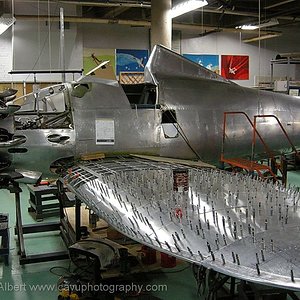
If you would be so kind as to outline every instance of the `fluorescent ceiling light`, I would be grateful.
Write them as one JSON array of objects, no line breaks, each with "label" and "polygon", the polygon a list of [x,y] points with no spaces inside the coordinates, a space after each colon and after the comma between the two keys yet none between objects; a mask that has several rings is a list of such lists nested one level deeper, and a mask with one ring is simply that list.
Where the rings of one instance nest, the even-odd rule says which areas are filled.
[{"label": "fluorescent ceiling light", "polygon": [[249,30],[254,30],[260,28],[256,25],[249,25],[251,24],[247,25],[237,26],[236,29]]},{"label": "fluorescent ceiling light", "polygon": [[264,22],[263,22],[259,24],[252,24],[237,26],[236,29],[249,30],[253,30],[266,27],[274,26],[279,24],[278,20],[274,18],[273,18],[268,21]]},{"label": "fluorescent ceiling light", "polygon": [[262,40],[273,38],[280,36],[281,36],[281,33],[271,33],[267,34],[251,38],[247,39],[244,39],[243,41],[244,43],[248,43],[257,41]]},{"label": "fluorescent ceiling light", "polygon": [[202,7],[207,5],[209,3],[205,0],[187,0],[189,1],[184,1],[174,6],[171,10],[171,18],[174,18],[181,15],[194,10]]},{"label": "fluorescent ceiling light", "polygon": [[11,26],[12,26],[16,19],[13,17],[5,17],[1,16],[0,19],[0,35],[4,32]]}]

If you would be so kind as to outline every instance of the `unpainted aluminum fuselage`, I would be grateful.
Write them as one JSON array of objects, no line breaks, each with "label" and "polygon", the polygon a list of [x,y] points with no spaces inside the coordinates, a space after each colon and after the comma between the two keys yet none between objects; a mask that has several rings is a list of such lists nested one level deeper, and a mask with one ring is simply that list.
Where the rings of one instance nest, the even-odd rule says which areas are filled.
[{"label": "unpainted aluminum fuselage", "polygon": [[[242,87],[211,72],[160,46],[156,46],[146,67],[144,90],[139,92],[125,92],[121,85],[116,81],[86,77],[77,82],[62,84],[41,90],[25,98],[19,111],[12,117],[14,124],[10,126],[16,136],[22,136],[24,142],[7,148],[3,155],[10,158],[13,168],[42,171],[45,175],[49,174],[49,168],[55,161],[67,157],[80,157],[83,153],[102,152],[112,154],[144,154],[187,159],[199,159],[211,163],[219,163],[222,145],[224,112],[243,111],[252,119],[257,114],[271,114],[277,116],[295,145],[300,145],[300,99],[291,96]],[[228,116],[226,133],[225,154],[230,157],[251,154],[252,128],[243,115]],[[271,150],[282,149],[290,147],[277,123],[268,118],[259,118],[257,127]],[[258,142],[257,151],[263,150]]]}]

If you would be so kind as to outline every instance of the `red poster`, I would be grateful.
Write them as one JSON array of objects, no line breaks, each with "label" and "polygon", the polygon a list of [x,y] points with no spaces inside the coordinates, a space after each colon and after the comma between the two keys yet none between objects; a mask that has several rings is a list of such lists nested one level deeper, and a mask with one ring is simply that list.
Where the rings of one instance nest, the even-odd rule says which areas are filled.
[{"label": "red poster", "polygon": [[221,58],[221,75],[227,79],[240,80],[248,80],[249,78],[249,56],[229,55],[222,55]]}]

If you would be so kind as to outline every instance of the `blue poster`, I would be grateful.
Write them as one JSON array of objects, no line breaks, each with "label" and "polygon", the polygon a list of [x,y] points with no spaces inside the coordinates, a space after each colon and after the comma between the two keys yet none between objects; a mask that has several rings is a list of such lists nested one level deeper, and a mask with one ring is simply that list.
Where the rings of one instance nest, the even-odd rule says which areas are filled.
[{"label": "blue poster", "polygon": [[184,57],[206,68],[218,74],[220,69],[219,66],[219,55],[203,54],[183,54]]},{"label": "blue poster", "polygon": [[124,49],[116,49],[116,72],[118,76],[121,72],[144,72],[144,69],[146,64],[148,60],[148,50],[144,50]]}]

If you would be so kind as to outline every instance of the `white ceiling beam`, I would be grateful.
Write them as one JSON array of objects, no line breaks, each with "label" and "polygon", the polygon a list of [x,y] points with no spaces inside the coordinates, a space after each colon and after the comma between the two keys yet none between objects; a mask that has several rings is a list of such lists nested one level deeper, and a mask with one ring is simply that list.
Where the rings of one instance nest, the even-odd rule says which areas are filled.
[{"label": "white ceiling beam", "polygon": [[250,38],[241,40],[245,43],[255,42],[260,40],[271,39],[269,38],[274,38],[278,37],[282,35],[281,33],[267,33],[269,34],[265,34]]},{"label": "white ceiling beam", "polygon": [[131,3],[121,2],[121,1],[118,3],[109,2],[103,3],[91,1],[90,2],[72,1],[59,0],[58,2],[67,4],[71,4],[83,6],[87,6],[104,7],[118,7],[123,6],[121,7],[138,8],[144,7],[147,8],[151,8],[151,4],[145,3],[141,3],[135,2],[137,3]]},{"label": "white ceiling beam", "polygon": [[[64,22],[77,23],[83,23],[106,24],[115,24],[133,26],[147,27],[150,28],[152,23],[149,21],[124,20],[120,19],[107,19],[74,17],[64,17]],[[210,26],[189,24],[185,24],[173,22],[173,29],[178,30],[185,30],[189,31],[202,32],[216,30],[226,32],[242,32],[245,34],[249,33],[253,34],[255,31],[248,32],[242,31],[238,29],[232,28],[217,28],[214,26]],[[45,21],[49,21],[49,16],[44,15],[38,17],[34,15],[16,15],[16,20],[33,21],[38,21],[42,22]],[[59,22],[59,16],[51,16],[50,19],[51,22]],[[276,32],[264,31],[260,30],[260,34],[279,34]]]},{"label": "white ceiling beam", "polygon": [[267,6],[264,7],[264,9],[268,9],[280,6],[287,4],[291,2],[295,2],[295,0],[284,0],[286,1],[281,1],[277,3]]}]

